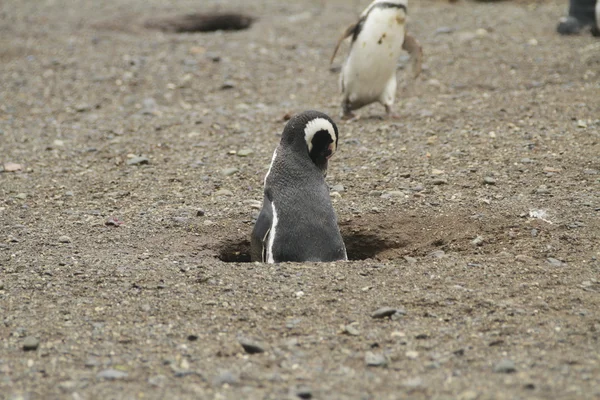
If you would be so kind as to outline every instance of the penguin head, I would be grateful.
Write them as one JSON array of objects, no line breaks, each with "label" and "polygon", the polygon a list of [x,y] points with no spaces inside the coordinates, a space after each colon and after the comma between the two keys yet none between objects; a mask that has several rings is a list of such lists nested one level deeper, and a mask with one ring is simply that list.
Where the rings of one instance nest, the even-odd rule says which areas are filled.
[{"label": "penguin head", "polygon": [[323,113],[316,111],[307,111],[294,115],[287,123],[283,131],[281,143],[301,155],[310,158],[315,165],[326,175],[328,159],[334,154],[337,149],[338,139],[338,130],[336,125],[330,117]]},{"label": "penguin head", "polygon": [[403,9],[405,13],[408,5],[408,0],[374,0],[363,12],[361,16],[366,17],[372,9],[377,8],[394,8]]}]

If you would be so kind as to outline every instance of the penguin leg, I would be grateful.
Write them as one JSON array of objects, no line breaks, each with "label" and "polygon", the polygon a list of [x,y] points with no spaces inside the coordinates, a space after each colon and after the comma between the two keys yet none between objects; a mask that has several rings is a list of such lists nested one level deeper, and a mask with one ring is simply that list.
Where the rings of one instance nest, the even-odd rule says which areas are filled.
[{"label": "penguin leg", "polygon": [[422,70],[422,48],[419,42],[411,35],[407,33],[405,36],[402,48],[409,53],[412,63],[412,71],[415,79],[419,76]]},{"label": "penguin leg", "polygon": [[393,74],[388,81],[384,90],[380,98],[379,102],[384,105],[386,113],[386,118],[398,118],[400,117],[392,112],[391,108],[395,101],[395,94],[397,86],[396,76],[397,75]]},{"label": "penguin leg", "polygon": [[349,99],[350,98],[344,97],[343,101],[342,102],[342,114],[341,116],[342,120],[354,120],[359,118],[351,111],[353,110],[352,105]]}]

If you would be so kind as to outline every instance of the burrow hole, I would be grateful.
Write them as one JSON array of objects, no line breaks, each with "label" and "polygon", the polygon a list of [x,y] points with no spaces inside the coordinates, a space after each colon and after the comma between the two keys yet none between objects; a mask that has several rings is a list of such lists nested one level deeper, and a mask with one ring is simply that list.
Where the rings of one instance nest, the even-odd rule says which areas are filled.
[{"label": "burrow hole", "polygon": [[[354,260],[377,259],[379,255],[389,250],[400,249],[408,244],[401,240],[394,240],[384,239],[374,234],[361,232],[347,232],[341,231],[346,248],[349,260]],[[238,239],[228,239],[222,242],[218,251],[218,258],[222,261],[240,263],[251,262],[250,249],[250,241],[246,238],[240,238]]]}]

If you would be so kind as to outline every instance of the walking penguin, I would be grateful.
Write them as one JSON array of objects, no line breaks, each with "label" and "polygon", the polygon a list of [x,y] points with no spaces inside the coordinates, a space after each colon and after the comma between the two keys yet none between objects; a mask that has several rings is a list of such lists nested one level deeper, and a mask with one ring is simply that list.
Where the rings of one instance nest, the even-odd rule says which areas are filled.
[{"label": "walking penguin", "polygon": [[264,180],[264,199],[262,208],[253,230],[251,238],[251,260],[269,263],[286,262],[318,262],[347,260],[346,249],[337,222],[337,218],[330,199],[329,189],[325,179],[329,158],[335,153],[338,143],[338,130],[336,124],[326,114],[316,111],[306,111],[292,117],[285,126],[280,143],[274,152],[270,166]]},{"label": "walking penguin", "polygon": [[349,26],[339,39],[331,59],[333,61],[341,43],[346,37],[351,37],[351,45],[349,54],[342,68],[340,78],[340,85],[342,93],[342,119],[355,118],[353,111],[377,101],[385,106],[386,115],[391,116],[391,107],[394,103],[397,84],[396,77],[397,61],[403,49],[411,55],[412,68],[415,78],[421,73],[422,49],[418,41],[406,31],[407,7],[407,0],[375,0],[364,10],[357,22]]}]

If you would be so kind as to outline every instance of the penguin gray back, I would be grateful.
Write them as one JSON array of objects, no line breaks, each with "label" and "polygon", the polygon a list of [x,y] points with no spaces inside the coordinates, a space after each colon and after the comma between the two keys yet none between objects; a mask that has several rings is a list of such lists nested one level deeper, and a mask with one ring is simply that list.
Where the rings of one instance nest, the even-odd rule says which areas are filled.
[{"label": "penguin gray back", "polygon": [[338,137],[337,125],[325,114],[315,111],[306,111],[291,118],[285,126],[280,143],[273,155],[272,161],[264,181],[265,186],[263,206],[252,233],[251,248],[252,260],[272,263],[287,261],[334,261],[347,259],[345,247],[337,223],[337,219],[330,199],[329,190],[324,178],[326,174],[329,158],[337,151]]}]

